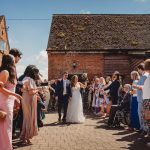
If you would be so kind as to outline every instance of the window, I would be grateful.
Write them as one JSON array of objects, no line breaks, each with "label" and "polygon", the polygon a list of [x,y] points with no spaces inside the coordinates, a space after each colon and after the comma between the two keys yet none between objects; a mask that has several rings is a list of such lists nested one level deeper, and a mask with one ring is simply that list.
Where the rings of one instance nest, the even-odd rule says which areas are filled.
[{"label": "window", "polygon": [[0,50],[6,50],[6,42],[4,40],[0,39]]}]

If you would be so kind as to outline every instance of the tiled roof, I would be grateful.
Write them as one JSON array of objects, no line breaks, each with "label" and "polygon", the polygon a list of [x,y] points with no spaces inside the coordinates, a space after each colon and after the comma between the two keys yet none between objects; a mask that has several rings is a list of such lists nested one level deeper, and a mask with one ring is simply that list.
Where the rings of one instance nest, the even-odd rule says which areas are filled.
[{"label": "tiled roof", "polygon": [[103,50],[130,49],[128,50],[135,49],[139,49],[143,50],[146,49],[150,49],[150,15],[148,14],[93,14],[57,14],[53,15],[50,33],[48,43],[47,50],[51,49],[54,50],[65,50],[63,49],[70,50]]}]

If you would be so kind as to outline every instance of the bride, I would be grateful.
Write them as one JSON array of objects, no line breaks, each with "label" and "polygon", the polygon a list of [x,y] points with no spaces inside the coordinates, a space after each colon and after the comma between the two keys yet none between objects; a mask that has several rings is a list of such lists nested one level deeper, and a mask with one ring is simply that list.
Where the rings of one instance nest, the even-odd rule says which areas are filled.
[{"label": "bride", "polygon": [[78,81],[78,76],[76,75],[74,75],[71,80],[72,96],[71,100],[69,102],[67,112],[67,116],[66,118],[67,122],[78,123],[83,123],[85,120],[85,118],[83,114],[83,107],[81,95],[80,90],[80,86],[81,88],[85,88],[87,87],[83,84],[79,82]]}]

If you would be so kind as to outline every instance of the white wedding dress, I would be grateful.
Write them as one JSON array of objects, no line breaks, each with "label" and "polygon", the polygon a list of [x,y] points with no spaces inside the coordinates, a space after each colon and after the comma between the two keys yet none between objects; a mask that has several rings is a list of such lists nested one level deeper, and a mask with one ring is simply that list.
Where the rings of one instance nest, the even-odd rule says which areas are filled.
[{"label": "white wedding dress", "polygon": [[80,85],[78,82],[75,87],[72,87],[72,97],[68,105],[67,113],[67,117],[66,118],[67,122],[78,123],[83,123],[85,120],[85,118],[83,114],[83,107],[81,95],[80,90]]}]

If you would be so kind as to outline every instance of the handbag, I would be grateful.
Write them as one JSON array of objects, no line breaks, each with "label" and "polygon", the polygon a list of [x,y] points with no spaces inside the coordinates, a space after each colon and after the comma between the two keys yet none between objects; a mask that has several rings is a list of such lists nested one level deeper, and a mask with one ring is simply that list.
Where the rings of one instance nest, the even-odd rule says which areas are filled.
[{"label": "handbag", "polygon": [[6,118],[7,114],[5,111],[1,110],[0,111],[0,119],[4,120]]},{"label": "handbag", "polygon": [[150,110],[148,109],[144,109],[143,112],[143,116],[144,120],[148,120],[146,121],[150,120]]}]

